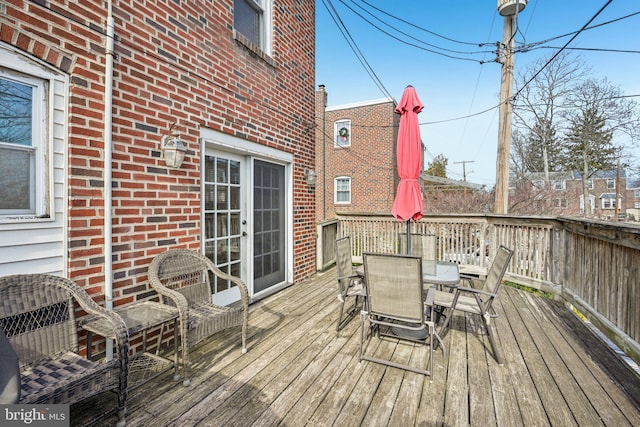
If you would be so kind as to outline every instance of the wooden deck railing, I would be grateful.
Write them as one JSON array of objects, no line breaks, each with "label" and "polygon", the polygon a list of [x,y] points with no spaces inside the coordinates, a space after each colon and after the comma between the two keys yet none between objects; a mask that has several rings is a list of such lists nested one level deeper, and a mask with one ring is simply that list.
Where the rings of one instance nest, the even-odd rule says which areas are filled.
[{"label": "wooden deck railing", "polygon": [[[481,273],[489,266],[499,244],[515,250],[506,277],[511,281],[553,293],[557,297],[576,307],[632,358],[640,363],[640,230],[638,226],[581,219],[557,217],[529,217],[494,215],[428,215],[418,222],[412,222],[410,226],[413,233],[429,233],[438,235],[438,259],[458,262],[468,270]],[[319,240],[318,267],[330,265],[334,253],[321,247],[334,244],[329,235],[335,233],[336,237],[351,236],[353,258],[359,261],[364,251],[397,253],[400,246],[399,235],[406,232],[407,224],[396,221],[392,216],[368,215],[340,215],[337,221],[319,225],[318,235],[325,235]]]}]

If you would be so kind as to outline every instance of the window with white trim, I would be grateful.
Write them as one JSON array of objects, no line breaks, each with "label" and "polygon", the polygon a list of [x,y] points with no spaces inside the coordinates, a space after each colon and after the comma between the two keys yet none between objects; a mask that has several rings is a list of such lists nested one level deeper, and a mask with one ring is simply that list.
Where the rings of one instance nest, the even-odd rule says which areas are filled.
[{"label": "window with white trim", "polygon": [[564,190],[566,189],[566,185],[564,180],[557,180],[553,181],[553,189],[556,190]]},{"label": "window with white trim", "polygon": [[613,197],[604,197],[600,200],[602,200],[602,209],[614,209],[616,206],[616,201],[615,196]]},{"label": "window with white trim", "polygon": [[606,182],[606,188],[609,189],[615,189],[616,187],[615,179],[607,179]]},{"label": "window with white trim", "polygon": [[587,187],[589,190],[593,190],[594,188],[594,183],[593,179],[589,178],[588,180],[587,178]]},{"label": "window with white trim", "polygon": [[273,0],[234,0],[234,11],[233,9],[234,20],[233,24],[236,31],[241,34],[249,41],[266,53],[271,54],[272,11],[272,4]]},{"label": "window with white trim", "polygon": [[640,198],[640,190],[634,190],[634,198]]},{"label": "window with white trim", "polygon": [[351,144],[351,120],[341,120],[334,123],[334,147],[349,147]]},{"label": "window with white trim", "polygon": [[344,176],[334,178],[334,200],[335,204],[351,204],[351,178]]},{"label": "window with white trim", "polygon": [[47,118],[49,81],[0,67],[0,215],[15,217],[30,216],[45,217],[49,215],[47,162],[49,146],[47,139]]}]

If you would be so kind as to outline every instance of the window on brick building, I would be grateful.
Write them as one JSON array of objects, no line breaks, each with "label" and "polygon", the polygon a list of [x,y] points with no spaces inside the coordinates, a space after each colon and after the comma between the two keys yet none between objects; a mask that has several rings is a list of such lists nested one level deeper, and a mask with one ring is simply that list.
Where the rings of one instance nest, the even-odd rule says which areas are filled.
[{"label": "window on brick building", "polygon": [[49,180],[47,164],[49,147],[48,136],[48,105],[50,81],[23,73],[18,70],[10,70],[0,66],[0,172],[0,215],[12,217],[33,216],[46,217],[49,213]]},{"label": "window on brick building", "polygon": [[351,177],[335,177],[334,184],[334,202],[337,204],[347,204],[351,203]]},{"label": "window on brick building", "polygon": [[553,181],[553,189],[559,191],[564,190],[566,189],[566,185],[564,180],[557,180]]},{"label": "window on brick building", "polygon": [[234,0],[234,29],[245,37],[249,41],[266,53],[270,55],[271,51],[272,4],[273,0]]},{"label": "window on brick building", "polygon": [[594,183],[593,179],[588,179],[587,182],[587,187],[589,190],[593,190],[594,188]]},{"label": "window on brick building", "polygon": [[634,198],[640,198],[640,190],[634,190]]},{"label": "window on brick building", "polygon": [[616,187],[615,183],[615,179],[607,179],[606,182],[606,188],[609,189],[615,189]]},{"label": "window on brick building", "polygon": [[334,123],[334,147],[347,147],[351,145],[351,120],[341,120]]},{"label": "window on brick building", "polygon": [[609,194],[603,194],[601,197],[602,205],[602,209],[614,209],[616,205],[616,199],[615,194],[607,193]]}]

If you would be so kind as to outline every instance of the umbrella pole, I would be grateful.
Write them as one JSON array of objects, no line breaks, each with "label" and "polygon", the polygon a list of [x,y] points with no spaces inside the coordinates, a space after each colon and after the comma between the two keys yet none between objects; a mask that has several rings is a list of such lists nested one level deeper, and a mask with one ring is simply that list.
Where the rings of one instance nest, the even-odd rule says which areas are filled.
[{"label": "umbrella pole", "polygon": [[411,241],[410,234],[411,236],[410,229],[411,225],[410,220],[410,219],[406,221],[406,229],[407,249],[407,255],[411,254]]}]

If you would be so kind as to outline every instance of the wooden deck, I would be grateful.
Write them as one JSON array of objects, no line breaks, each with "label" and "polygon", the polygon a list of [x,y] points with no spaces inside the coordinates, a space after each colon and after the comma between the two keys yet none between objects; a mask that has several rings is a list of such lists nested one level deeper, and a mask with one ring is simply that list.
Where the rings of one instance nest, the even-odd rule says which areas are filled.
[{"label": "wooden deck", "polygon": [[[560,304],[508,287],[502,288],[497,308],[499,344],[506,361],[502,367],[495,363],[486,337],[476,333],[476,320],[457,315],[445,342],[447,358],[439,351],[434,354],[434,378],[368,362],[358,362],[359,318],[355,318],[338,336],[335,331],[337,311],[335,272],[334,268],[251,305],[248,353],[241,355],[238,329],[221,333],[193,350],[192,386],[184,387],[167,373],[131,393],[128,402],[127,426],[331,426],[450,426],[457,425],[544,426],[640,425],[640,378],[609,351],[576,317]],[[426,365],[428,353],[425,347],[387,342],[376,347],[379,354]],[[83,425],[113,405],[113,395],[106,400],[96,399],[71,406],[72,425]],[[108,416],[96,425],[114,425],[116,416]]]}]

